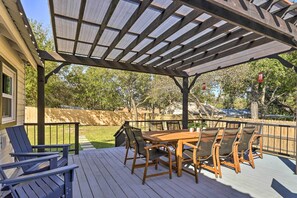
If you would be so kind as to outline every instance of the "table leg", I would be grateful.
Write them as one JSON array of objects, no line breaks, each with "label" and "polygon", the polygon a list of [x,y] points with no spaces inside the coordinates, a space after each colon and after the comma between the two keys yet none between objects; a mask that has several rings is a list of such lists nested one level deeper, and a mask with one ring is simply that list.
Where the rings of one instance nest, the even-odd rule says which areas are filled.
[{"label": "table leg", "polygon": [[177,157],[177,175],[178,177],[182,176],[182,151],[183,145],[182,140],[179,140],[177,143],[177,149],[176,147]]}]

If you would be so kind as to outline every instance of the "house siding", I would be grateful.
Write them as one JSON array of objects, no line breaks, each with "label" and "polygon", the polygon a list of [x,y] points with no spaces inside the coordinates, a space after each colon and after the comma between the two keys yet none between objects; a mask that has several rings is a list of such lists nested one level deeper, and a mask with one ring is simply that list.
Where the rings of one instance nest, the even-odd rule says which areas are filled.
[{"label": "house siding", "polygon": [[[10,46],[6,39],[1,36],[0,37],[0,55],[3,60],[4,60],[11,66],[16,70],[17,80],[17,88],[16,97],[17,101],[16,122],[17,125],[20,125],[24,123],[25,113],[25,69],[24,64],[17,54]],[[12,162],[13,158],[8,154],[12,152],[12,148],[9,142],[9,139],[6,133],[6,130],[1,125],[0,136],[0,164],[5,163]],[[13,172],[12,170],[11,173]]]}]

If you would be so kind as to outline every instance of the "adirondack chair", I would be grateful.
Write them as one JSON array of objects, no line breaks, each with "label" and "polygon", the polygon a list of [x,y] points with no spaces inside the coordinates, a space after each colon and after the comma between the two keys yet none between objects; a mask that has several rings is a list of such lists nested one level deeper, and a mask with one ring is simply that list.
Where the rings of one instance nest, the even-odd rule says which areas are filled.
[{"label": "adirondack chair", "polygon": [[46,198],[59,197],[72,198],[72,183],[74,179],[74,169],[79,168],[75,164],[58,168],[45,171],[33,174],[25,175],[14,178],[8,178],[4,171],[8,169],[12,169],[25,166],[31,166],[34,164],[38,164],[41,162],[50,161],[51,167],[55,167],[57,164],[57,159],[60,155],[52,155],[48,156],[26,160],[19,162],[4,164],[0,165],[0,184],[4,186],[4,188],[9,190],[0,193],[0,197],[26,198],[37,198],[42,197]]},{"label": "adirondack chair", "polygon": [[[15,152],[10,154],[17,159],[17,161],[21,161],[34,158],[39,157],[56,154],[58,154],[58,152],[33,152],[33,149],[57,148],[61,148],[63,149],[63,153],[62,157],[58,159],[57,164],[58,168],[64,166],[68,164],[68,158],[69,144],[51,145],[31,145],[23,125],[19,125],[21,126],[17,126],[6,128],[7,133],[10,139],[10,141]],[[22,166],[22,171],[23,169],[24,174],[29,174],[41,171],[48,170],[49,168],[48,164],[46,163],[41,163],[37,164],[34,164],[34,166],[28,165]]]}]

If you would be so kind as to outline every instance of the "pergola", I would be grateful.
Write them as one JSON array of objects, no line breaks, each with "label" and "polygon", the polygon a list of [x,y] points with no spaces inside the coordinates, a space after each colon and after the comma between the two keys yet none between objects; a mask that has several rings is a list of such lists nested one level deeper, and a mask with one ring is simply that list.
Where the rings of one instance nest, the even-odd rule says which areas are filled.
[{"label": "pergola", "polygon": [[[188,115],[188,94],[197,79],[201,74],[264,58],[276,58],[286,67],[293,68],[297,73],[297,67],[282,59],[279,54],[292,51],[297,48],[297,4],[293,4],[286,0],[62,0],[49,0],[50,11],[55,45],[55,52],[50,52],[38,50],[39,56],[43,61],[53,61],[63,63],[45,77],[43,65],[38,65],[38,140],[40,144],[44,143],[44,84],[51,75],[57,72],[65,65],[75,64],[163,75],[172,77],[183,93],[183,127],[187,129]],[[13,16],[16,21],[22,19],[22,15]],[[176,80],[177,76],[182,78],[182,85]],[[4,0],[9,8],[10,0]],[[17,4],[22,10],[21,3],[17,0]],[[196,77],[189,83],[190,76]],[[32,34],[30,28],[28,33]]]}]

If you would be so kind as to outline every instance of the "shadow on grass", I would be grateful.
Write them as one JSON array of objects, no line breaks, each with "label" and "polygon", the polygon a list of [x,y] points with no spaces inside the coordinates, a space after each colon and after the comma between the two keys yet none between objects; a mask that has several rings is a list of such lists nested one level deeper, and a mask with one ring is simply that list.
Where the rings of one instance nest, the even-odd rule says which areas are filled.
[{"label": "shadow on grass", "polygon": [[274,190],[278,192],[281,197],[292,198],[294,197],[295,198],[297,197],[297,194],[292,192],[279,182],[275,179],[273,179],[272,182],[271,186]]}]

